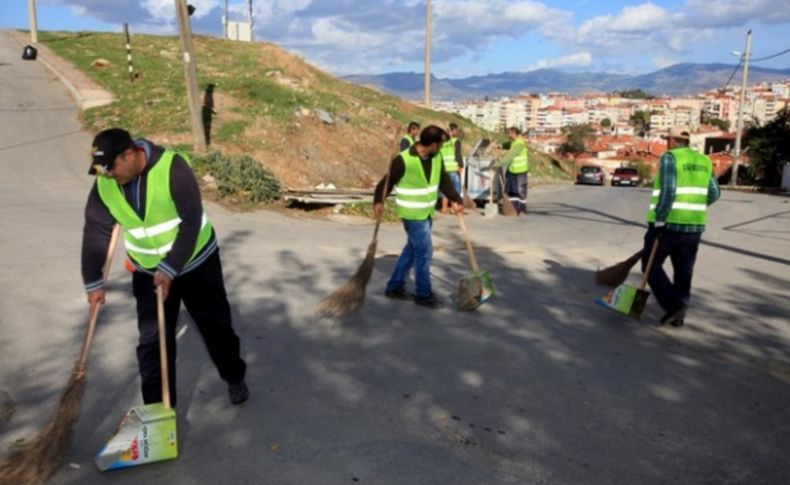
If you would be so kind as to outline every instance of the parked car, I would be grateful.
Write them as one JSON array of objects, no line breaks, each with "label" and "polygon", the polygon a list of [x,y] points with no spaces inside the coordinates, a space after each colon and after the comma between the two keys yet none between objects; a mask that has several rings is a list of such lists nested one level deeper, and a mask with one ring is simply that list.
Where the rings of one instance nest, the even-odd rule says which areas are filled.
[{"label": "parked car", "polygon": [[576,181],[577,184],[583,184],[604,185],[604,176],[603,172],[599,166],[587,165],[581,167],[577,174]]},{"label": "parked car", "polygon": [[640,177],[637,169],[632,167],[622,167],[620,168],[616,168],[613,174],[611,181],[611,186],[620,186],[625,185],[634,186],[638,186],[640,181]]}]

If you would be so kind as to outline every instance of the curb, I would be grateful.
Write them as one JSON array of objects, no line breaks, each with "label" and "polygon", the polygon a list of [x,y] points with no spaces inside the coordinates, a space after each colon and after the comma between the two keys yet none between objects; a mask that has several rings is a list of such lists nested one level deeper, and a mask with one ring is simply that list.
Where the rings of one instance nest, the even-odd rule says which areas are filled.
[{"label": "curb", "polygon": [[[107,105],[113,102],[115,99],[113,95],[107,91],[102,89],[81,89],[75,86],[73,82],[56,67],[51,63],[46,60],[46,57],[40,55],[42,50],[42,45],[38,42],[39,54],[36,60],[40,62],[65,85],[77,103],[80,110],[84,111],[88,109]],[[9,37],[21,47],[27,45],[20,37],[18,32],[11,30],[5,30]],[[55,56],[48,48],[46,54]]]}]

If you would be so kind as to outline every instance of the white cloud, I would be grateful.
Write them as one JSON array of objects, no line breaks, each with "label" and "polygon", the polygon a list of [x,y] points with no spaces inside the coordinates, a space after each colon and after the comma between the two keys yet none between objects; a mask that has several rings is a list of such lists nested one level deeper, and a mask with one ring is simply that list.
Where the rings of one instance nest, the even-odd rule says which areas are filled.
[{"label": "white cloud", "polygon": [[591,66],[593,58],[590,52],[579,52],[567,55],[558,58],[550,59],[542,59],[531,65],[526,67],[525,70],[528,71],[546,68],[558,68],[571,67],[575,68]]},{"label": "white cloud", "polygon": [[729,27],[746,25],[748,23],[762,22],[770,24],[790,21],[790,3],[786,0],[718,0],[714,1],[704,0],[688,0],[682,9],[690,13],[692,17],[692,23],[698,26],[709,27]]}]

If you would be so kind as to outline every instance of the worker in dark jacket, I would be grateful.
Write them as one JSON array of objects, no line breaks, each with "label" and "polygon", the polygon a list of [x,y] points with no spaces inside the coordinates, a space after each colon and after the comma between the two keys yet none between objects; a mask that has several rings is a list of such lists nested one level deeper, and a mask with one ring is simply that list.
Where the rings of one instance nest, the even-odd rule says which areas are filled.
[{"label": "worker in dark jacket", "polygon": [[82,272],[89,303],[93,305],[106,301],[101,269],[109,246],[113,224],[122,226],[127,255],[134,267],[132,283],[137,309],[139,336],[137,356],[142,383],[143,400],[147,404],[162,401],[159,348],[156,287],[161,286],[164,294],[169,380],[172,406],[176,404],[175,365],[176,359],[175,330],[182,300],[202,336],[209,354],[219,372],[220,377],[228,383],[230,402],[240,404],[248,399],[249,393],[245,380],[246,365],[240,356],[240,341],[232,327],[230,307],[226,295],[217,240],[213,227],[203,210],[198,184],[185,156],[158,146],[147,140],[133,140],[127,131],[115,128],[100,132],[93,141],[91,174],[98,175],[87,200],[82,247]]},{"label": "worker in dark jacket", "polygon": [[406,278],[413,265],[415,271],[415,292],[413,296],[415,303],[432,308],[439,308],[443,306],[432,290],[430,276],[430,267],[432,256],[432,242],[431,238],[432,220],[440,191],[453,202],[453,209],[459,212],[463,209],[463,200],[454,187],[452,182],[443,165],[440,148],[449,137],[442,129],[436,126],[428,126],[420,134],[419,142],[403,151],[392,160],[388,175],[383,178],[376,187],[374,199],[374,209],[377,217],[381,217],[384,209],[383,202],[394,186],[397,190],[396,195],[397,214],[401,217],[408,239],[386,288],[386,296],[397,299],[409,299],[413,298],[406,290]]}]

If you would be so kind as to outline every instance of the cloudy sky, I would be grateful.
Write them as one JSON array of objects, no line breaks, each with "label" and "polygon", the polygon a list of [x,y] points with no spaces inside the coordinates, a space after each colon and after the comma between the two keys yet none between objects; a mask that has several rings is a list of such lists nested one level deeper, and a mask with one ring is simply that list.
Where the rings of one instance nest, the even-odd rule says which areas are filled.
[{"label": "cloudy sky", "polygon": [[[548,1],[518,0],[432,0],[433,12],[432,72],[439,77],[461,77],[507,71],[524,71],[547,67],[578,71],[585,70],[643,74],[678,62],[733,63],[738,59],[730,51],[743,50],[746,30],[753,29],[753,58],[765,57],[790,48],[790,0],[657,0],[650,2],[618,0],[566,0]],[[256,39],[274,42],[335,74],[423,71],[426,0],[253,0]],[[129,22],[132,31],[175,35],[174,0],[37,0],[39,30],[95,30],[120,31],[123,22]],[[192,19],[194,33],[221,36],[225,0],[190,0],[198,8]],[[27,2],[20,0],[1,0],[0,5],[0,28],[28,28]],[[231,19],[246,19],[247,1],[230,0]],[[790,53],[758,63],[763,67],[789,68]]]}]

